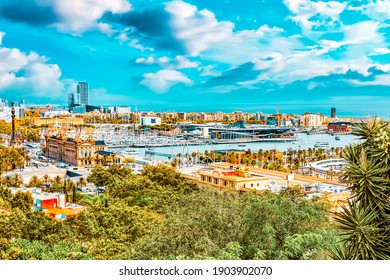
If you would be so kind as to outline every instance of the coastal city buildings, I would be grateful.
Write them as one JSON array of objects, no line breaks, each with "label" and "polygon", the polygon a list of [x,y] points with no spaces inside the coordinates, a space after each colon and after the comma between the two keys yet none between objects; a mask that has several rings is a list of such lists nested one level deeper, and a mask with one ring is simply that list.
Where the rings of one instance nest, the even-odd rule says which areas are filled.
[{"label": "coastal city buildings", "polygon": [[217,168],[211,168],[207,169],[205,168],[199,170],[199,182],[205,184],[220,188],[229,187],[237,190],[254,189],[259,190],[263,189],[267,189],[266,185],[268,184],[268,178],[262,175],[246,171],[240,170],[225,170]]},{"label": "coastal city buildings", "polygon": [[51,193],[45,192],[40,188],[29,188],[23,187],[19,188],[11,187],[11,193],[15,194],[18,192],[30,193],[33,199],[33,209],[35,210],[44,211],[48,215],[59,220],[63,220],[71,216],[74,216],[78,214],[82,211],[87,209],[87,207],[76,204],[67,203],[65,194],[61,193]]},{"label": "coastal city buildings", "polygon": [[161,125],[161,118],[157,117],[156,117],[145,116],[140,118],[140,125],[152,126],[157,125]]},{"label": "coastal city buildings", "polygon": [[[327,192],[334,194],[332,205],[335,209],[345,201],[343,187],[328,178],[334,178],[344,162],[338,160],[324,161],[305,166],[293,172],[301,174],[282,173],[274,174],[271,170],[259,169],[260,162],[251,161],[250,166],[244,164],[244,159],[251,148],[251,144],[259,145],[265,142],[269,150],[275,148],[275,152],[271,159],[284,161],[287,167],[288,157],[278,150],[279,145],[290,146],[297,149],[306,144],[298,138],[297,133],[308,135],[325,134],[351,134],[354,122],[361,122],[362,119],[327,118],[323,115],[308,113],[303,114],[255,113],[238,111],[230,112],[145,112],[131,111],[131,107],[122,105],[100,106],[81,103],[76,94],[69,94],[69,104],[72,108],[71,112],[55,106],[44,106],[40,108],[26,108],[29,113],[25,122],[41,130],[41,143],[32,156],[31,162],[33,170],[23,174],[23,179],[30,178],[35,175],[42,177],[41,173],[52,174],[62,171],[61,176],[87,176],[93,166],[100,164],[105,166],[115,164],[130,166],[136,172],[140,173],[143,165],[162,163],[172,165],[176,160],[176,166],[186,179],[190,179],[201,185],[244,192],[250,190],[262,191],[267,190],[278,192],[292,184],[304,185],[306,196],[312,196]],[[53,216],[61,219],[66,217],[71,210],[59,207],[58,198],[33,190],[34,206],[39,210],[44,205]],[[207,159],[207,164],[203,166],[194,164],[200,148]],[[229,158],[229,162],[237,167],[226,166],[222,167],[217,165],[223,157]],[[53,164],[58,166],[56,170],[40,171],[41,167],[50,169]],[[7,111],[8,102],[2,101],[2,113]],[[194,169],[191,174],[185,174],[186,167]],[[317,149],[316,145],[311,145],[311,149]],[[323,149],[329,149],[328,143]],[[63,166],[70,166],[65,171]],[[258,153],[257,149],[250,152]]]},{"label": "coastal city buildings", "polygon": [[[45,153],[46,157],[56,159],[62,162],[70,163],[76,166],[94,166],[96,162],[100,160],[99,151],[107,151],[107,146],[104,141],[97,141],[91,137],[86,138],[88,139],[83,139],[78,135],[74,138],[68,138],[65,134],[60,133],[56,135],[51,135],[49,134],[45,135]],[[116,161],[119,159],[115,159]]]},{"label": "coastal city buildings", "polygon": [[330,122],[327,127],[328,131],[333,132],[351,132],[353,128],[352,124],[351,122],[341,121],[332,121],[334,122]]},{"label": "coastal city buildings", "polygon": [[[11,116],[12,105],[7,101],[9,100],[4,100],[0,98],[0,120],[4,120],[7,122],[11,122],[12,117]],[[14,102],[15,116],[16,119],[23,118],[24,116],[24,109],[26,108],[25,101],[22,99],[20,103],[16,102]]]},{"label": "coastal city buildings", "polygon": [[315,114],[305,113],[300,119],[300,125],[309,129],[319,127],[323,124],[325,118],[323,115],[319,114]]},{"label": "coastal city buildings", "polygon": [[30,121],[31,125],[36,126],[49,126],[54,125],[59,126],[78,125],[82,125],[84,124],[84,120],[83,118],[75,117],[32,117]]}]

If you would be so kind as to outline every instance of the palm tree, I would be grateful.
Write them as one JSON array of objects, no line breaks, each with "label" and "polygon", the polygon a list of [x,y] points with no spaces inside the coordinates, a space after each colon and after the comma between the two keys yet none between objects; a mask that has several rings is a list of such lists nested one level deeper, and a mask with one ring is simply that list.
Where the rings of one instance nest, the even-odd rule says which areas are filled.
[{"label": "palm tree", "polygon": [[12,178],[9,176],[5,176],[4,178],[3,176],[2,185],[4,182],[5,186],[10,187],[12,183]]},{"label": "palm tree", "polygon": [[44,183],[45,188],[48,188],[49,184],[51,180],[50,176],[48,174],[44,174],[42,178]]},{"label": "palm tree", "polygon": [[22,185],[20,184],[23,184],[23,178],[17,173],[13,176],[12,180],[14,185],[18,188]]},{"label": "palm tree", "polygon": [[100,157],[101,156],[97,153],[96,152],[95,159],[96,164],[100,164],[101,162]]},{"label": "palm tree", "polygon": [[49,189],[50,192],[60,192],[62,188],[62,185],[63,181],[61,176],[57,175],[52,179],[52,183],[53,182],[50,188]]},{"label": "palm tree", "polygon": [[175,156],[178,158],[177,164],[178,162],[178,167],[180,170],[181,166],[181,162],[182,164],[181,159],[182,155],[183,154],[179,153]]},{"label": "palm tree", "polygon": [[[63,192],[65,195],[65,201],[69,201],[68,200],[69,195],[68,195],[70,191],[73,192],[76,187],[75,183],[69,178],[65,180],[64,181],[63,188]],[[75,197],[72,197],[72,202],[74,198]]]},{"label": "palm tree", "polygon": [[76,191],[76,186],[74,182],[70,179],[67,179],[66,182],[66,197],[68,197],[68,194],[70,190],[72,193],[72,201],[74,204],[77,200]]},{"label": "palm tree", "polygon": [[104,154],[102,158],[103,165],[107,165],[107,162],[109,157],[105,154]]},{"label": "palm tree", "polygon": [[197,153],[196,152],[192,152],[191,157],[192,155],[193,160],[193,164],[196,164],[196,159]]},{"label": "palm tree", "polygon": [[79,187],[84,188],[87,184],[87,182],[84,177],[80,177],[77,183],[77,186],[81,186]]},{"label": "palm tree", "polygon": [[60,175],[56,175],[53,179],[53,182],[60,185],[61,183],[62,185],[62,177]]},{"label": "palm tree", "polygon": [[42,186],[42,182],[40,181],[36,175],[35,175],[31,177],[29,183],[29,187],[40,187]]}]

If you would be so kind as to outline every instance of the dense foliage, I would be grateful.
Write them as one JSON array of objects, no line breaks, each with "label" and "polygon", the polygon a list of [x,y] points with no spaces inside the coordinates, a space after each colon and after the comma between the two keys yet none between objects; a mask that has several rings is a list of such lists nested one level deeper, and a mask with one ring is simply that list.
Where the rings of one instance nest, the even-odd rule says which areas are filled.
[{"label": "dense foliage", "polygon": [[235,192],[222,192],[200,187],[181,178],[180,174],[166,166],[147,166],[141,175],[134,175],[130,169],[113,166],[106,168],[97,165],[87,180],[107,189],[105,194],[96,196],[77,195],[78,202],[88,206],[88,210],[62,221],[57,221],[41,212],[27,210],[29,199],[18,194],[12,195],[4,186],[0,192],[0,200],[9,211],[0,212],[0,259],[7,259],[328,259],[327,251],[337,240],[337,236],[332,228],[326,206],[320,203],[302,199],[292,200],[290,191],[280,195],[269,192],[261,193],[247,193],[241,196]]},{"label": "dense foliage", "polygon": [[29,160],[28,152],[24,149],[23,148],[19,148],[7,147],[0,145],[0,175],[6,172],[25,165],[25,161]]},{"label": "dense foliage", "polygon": [[345,179],[349,184],[353,197],[350,202],[349,207],[345,207],[343,212],[339,213],[336,218],[338,222],[338,226],[341,230],[344,238],[341,246],[337,247],[334,253],[334,257],[340,259],[364,260],[377,259],[390,259],[390,181],[390,170],[389,166],[390,162],[390,128],[387,124],[377,119],[372,119],[366,124],[359,125],[355,133],[363,141],[359,144],[350,145],[346,150],[344,157],[349,161],[348,168],[345,173]]}]

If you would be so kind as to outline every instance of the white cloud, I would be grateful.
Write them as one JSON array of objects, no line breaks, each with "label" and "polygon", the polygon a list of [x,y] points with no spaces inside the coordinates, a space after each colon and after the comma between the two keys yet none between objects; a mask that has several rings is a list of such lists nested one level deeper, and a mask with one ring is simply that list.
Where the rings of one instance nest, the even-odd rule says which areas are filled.
[{"label": "white cloud", "polygon": [[373,81],[368,81],[354,80],[350,80],[349,83],[356,86],[390,86],[390,74],[386,74],[384,75],[380,75],[376,77]]},{"label": "white cloud", "polygon": [[[60,18],[60,21],[54,24],[60,31],[67,32],[74,34],[79,34],[88,30],[99,28],[98,22],[105,13],[110,12],[114,14],[124,13],[131,9],[131,4],[126,0],[93,0],[95,1],[87,0],[54,0],[52,1],[45,1],[46,4],[52,5],[57,14]],[[107,27],[102,28],[107,30]]]},{"label": "white cloud", "polygon": [[284,31],[283,29],[276,27],[272,27],[272,28],[267,25],[262,25],[256,30],[245,30],[238,32],[236,36],[240,38],[260,38],[268,36],[273,36],[280,33]]},{"label": "white cloud", "polygon": [[208,48],[211,43],[222,41],[230,37],[232,33],[234,26],[233,22],[225,21],[220,22],[216,19],[215,14],[206,9],[202,10],[198,10],[196,6],[191,5],[181,1],[173,1],[166,4],[165,10],[171,15],[170,25],[174,37],[178,40],[182,42],[185,48],[190,55],[195,56]]},{"label": "white cloud", "polygon": [[374,20],[380,21],[383,22],[389,19],[390,17],[390,1],[386,0],[382,0],[374,1],[370,0],[368,4],[357,7],[351,8],[351,10],[361,10],[362,13],[367,15]]},{"label": "white cloud", "polygon": [[179,69],[196,68],[199,66],[199,63],[188,60],[189,59],[183,56],[176,56],[176,68]]},{"label": "white cloud", "polygon": [[170,61],[170,59],[166,56],[164,56],[159,58],[158,57],[157,62],[161,65],[165,65],[169,63]]},{"label": "white cloud", "polygon": [[221,74],[221,73],[214,70],[212,69],[214,69],[213,65],[209,65],[207,66],[206,66],[202,68],[202,73],[201,71],[200,76],[220,76]]},{"label": "white cloud", "polygon": [[2,40],[6,34],[5,33],[0,31],[0,47],[2,44]]},{"label": "white cloud", "polygon": [[104,34],[105,34],[111,37],[115,32],[117,31],[113,30],[112,26],[106,23],[98,23],[97,26],[98,30]]},{"label": "white cloud", "polygon": [[359,22],[355,24],[349,26],[345,26],[344,29],[345,38],[344,41],[348,44],[353,44],[372,43],[374,44],[383,42],[383,36],[378,33],[379,23],[372,21],[365,21],[363,22]]},{"label": "white cloud", "polygon": [[[347,3],[342,3],[335,1],[330,1],[326,2],[322,1],[315,2],[310,0],[284,0],[284,2],[287,7],[294,15],[290,18],[301,26],[305,32],[310,32],[314,26],[328,25],[330,26],[339,20],[339,15],[347,8]],[[318,17],[314,19],[315,15]]]},{"label": "white cloud", "polygon": [[45,96],[58,97],[63,92],[65,85],[60,79],[62,72],[57,64],[49,64],[47,58],[39,55],[35,52],[25,53],[15,48],[7,48],[0,46],[0,90],[14,90],[22,92],[27,92],[32,95],[37,96]]},{"label": "white cloud", "polygon": [[143,64],[150,65],[157,64],[161,67],[165,69],[183,69],[194,68],[198,68],[199,64],[198,62],[193,62],[184,56],[179,55],[174,59],[172,60],[166,56],[161,57],[159,58],[155,58],[151,56],[147,58],[142,58],[144,57],[137,58],[135,62],[139,64]]},{"label": "white cloud", "polygon": [[390,54],[390,49],[385,47],[381,48],[377,48],[373,49],[373,51],[368,55],[383,55]]},{"label": "white cloud", "polygon": [[307,88],[308,90],[312,90],[318,87],[324,86],[324,84],[322,83],[310,82],[309,84],[308,82]]},{"label": "white cloud", "polygon": [[259,70],[264,70],[272,68],[275,70],[280,71],[284,68],[285,64],[284,58],[285,59],[284,55],[281,53],[275,52],[267,55],[259,59],[254,60],[254,69]]},{"label": "white cloud", "polygon": [[[376,46],[381,46],[382,43],[384,43],[384,39],[382,35],[378,33],[379,24],[377,22],[369,21],[365,21],[363,22],[359,22],[355,24],[343,26],[342,30],[344,33],[344,40],[340,41],[328,40],[320,40],[319,43],[320,48],[315,52],[320,55],[330,52],[329,51],[338,49],[343,46],[348,46],[353,50],[347,55],[354,55],[353,53],[357,54],[360,56],[368,54],[367,52],[370,51],[370,54],[376,53],[377,54],[386,54],[387,48],[383,47],[374,48],[374,52],[371,51],[371,45]],[[313,49],[319,46],[314,46]]]},{"label": "white cloud", "polygon": [[142,64],[151,65],[156,63],[156,60],[152,57],[144,58],[140,57],[142,58],[137,58],[135,62],[138,64]]},{"label": "white cloud", "polygon": [[[145,47],[140,44],[138,39],[133,39],[127,44],[131,47],[140,50],[142,52],[147,51],[147,50],[151,51],[155,50],[153,48]],[[125,41],[129,39],[125,33],[121,33],[119,36],[119,38],[121,41]]]},{"label": "white cloud", "polygon": [[[277,36],[285,30],[277,27],[271,27],[267,25],[263,25],[254,30],[243,30],[238,32],[234,32],[235,23],[228,21],[218,21],[214,13],[208,10],[199,10],[196,6],[180,1],[173,1],[166,3],[165,10],[170,14],[171,18],[169,23],[173,35],[183,46],[189,56],[197,56],[201,54],[203,58],[206,51],[207,56],[211,54],[213,58],[226,62],[225,58],[233,60],[243,60],[247,57],[252,57],[258,55],[259,39],[268,40],[268,41]],[[279,42],[274,43],[279,44],[278,51],[287,45],[289,40],[285,38],[279,38]],[[226,54],[231,52],[231,56]],[[239,54],[235,55],[236,50]]]},{"label": "white cloud", "polygon": [[140,83],[146,86],[151,90],[157,93],[164,93],[169,91],[171,87],[177,84],[181,83],[187,85],[191,85],[193,82],[189,79],[182,73],[175,70],[161,70],[156,73],[147,73],[143,75],[144,79]]}]

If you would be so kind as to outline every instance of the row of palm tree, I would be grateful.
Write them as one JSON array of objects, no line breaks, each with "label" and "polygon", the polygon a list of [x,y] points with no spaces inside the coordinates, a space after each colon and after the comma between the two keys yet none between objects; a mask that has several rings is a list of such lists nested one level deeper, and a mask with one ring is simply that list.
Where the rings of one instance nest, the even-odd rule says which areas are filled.
[{"label": "row of palm tree", "polygon": [[[52,178],[47,174],[46,174],[39,178],[36,175],[32,176],[26,186],[30,188],[42,188],[49,192],[55,192],[64,193],[68,198],[70,193],[74,204],[77,200],[77,187],[83,188],[86,187],[87,183],[86,179],[84,177],[80,177],[76,183],[69,178],[65,179],[61,176],[57,175]],[[1,187],[5,186],[10,187],[14,187],[19,188],[23,186],[23,180],[20,174],[16,174],[12,176],[5,176],[0,179]]]},{"label": "row of palm tree", "polygon": [[[267,150],[260,149],[257,153],[253,153],[250,149],[242,153],[233,152],[219,153],[212,151],[205,150],[204,153],[196,152],[183,154],[179,152],[171,162],[173,166],[180,167],[184,164],[191,164],[217,162],[226,162],[234,164],[243,164],[249,166],[259,166],[265,169],[284,171],[290,171],[292,170],[297,172],[300,170],[303,174],[303,169],[311,162],[333,158],[340,158],[344,148],[337,147],[333,147],[327,150],[322,148],[312,148],[295,150],[291,148],[283,152],[279,152],[275,149]],[[333,172],[327,175],[330,177],[334,177],[337,175]]]},{"label": "row of palm tree", "polygon": [[118,155],[113,153],[114,154],[108,155],[105,154],[103,155],[96,154],[95,156],[88,156],[84,158],[84,164],[89,168],[95,165],[100,164],[98,165],[116,164],[118,160]]}]

